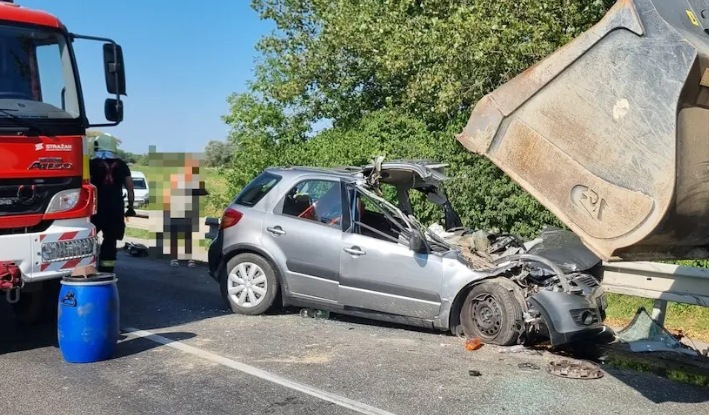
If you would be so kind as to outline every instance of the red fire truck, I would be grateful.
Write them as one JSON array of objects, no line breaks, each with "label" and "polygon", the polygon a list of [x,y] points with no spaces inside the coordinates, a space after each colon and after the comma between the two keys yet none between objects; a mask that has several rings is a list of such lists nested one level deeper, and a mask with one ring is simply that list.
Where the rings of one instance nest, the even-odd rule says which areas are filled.
[{"label": "red fire truck", "polygon": [[[11,1],[0,0],[0,287],[18,319],[26,323],[40,322],[54,315],[61,276],[69,275],[76,266],[95,264],[99,244],[94,227],[89,220],[96,208],[96,189],[89,183],[89,154],[85,135],[87,128],[119,125],[123,118],[121,95],[126,95],[122,48],[110,39],[72,34],[55,16],[18,6]],[[106,99],[104,107],[106,122],[94,125],[88,123],[73,45],[79,39],[102,42],[106,86],[111,98]]]}]

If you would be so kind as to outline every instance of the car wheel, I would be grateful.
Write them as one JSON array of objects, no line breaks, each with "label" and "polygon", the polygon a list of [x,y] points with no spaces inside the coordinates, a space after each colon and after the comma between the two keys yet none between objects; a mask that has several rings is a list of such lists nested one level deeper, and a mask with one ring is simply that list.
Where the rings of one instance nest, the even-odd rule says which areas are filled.
[{"label": "car wheel", "polygon": [[512,345],[516,343],[520,335],[516,323],[523,320],[523,309],[511,291],[501,285],[492,281],[487,281],[475,286],[467,296],[461,310],[460,319],[463,331],[467,337],[478,337],[485,343],[506,346]]},{"label": "car wheel", "polygon": [[221,280],[220,286],[223,298],[228,306],[236,313],[251,315],[259,315],[268,311],[273,304],[279,289],[279,283],[273,268],[269,262],[259,255],[247,253],[238,255],[228,261],[225,274]]}]

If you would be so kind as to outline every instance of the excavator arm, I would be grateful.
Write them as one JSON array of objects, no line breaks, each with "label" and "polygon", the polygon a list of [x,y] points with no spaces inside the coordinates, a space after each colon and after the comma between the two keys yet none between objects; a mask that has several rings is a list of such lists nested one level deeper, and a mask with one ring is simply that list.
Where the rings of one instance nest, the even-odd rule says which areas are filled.
[{"label": "excavator arm", "polygon": [[565,46],[486,96],[475,106],[465,129],[457,138],[468,150],[486,156],[576,233],[590,249],[606,261],[624,261],[709,258],[709,0],[619,0],[600,22]]}]

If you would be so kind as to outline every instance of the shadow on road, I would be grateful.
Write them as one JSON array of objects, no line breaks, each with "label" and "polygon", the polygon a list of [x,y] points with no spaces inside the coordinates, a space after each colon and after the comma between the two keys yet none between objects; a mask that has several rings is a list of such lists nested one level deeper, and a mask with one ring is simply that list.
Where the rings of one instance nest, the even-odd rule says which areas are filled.
[{"label": "shadow on road", "polygon": [[[43,324],[39,325],[23,325],[12,322],[5,322],[2,334],[0,338],[0,356],[26,351],[50,347],[56,349],[59,347],[57,336],[57,327],[56,323]],[[112,359],[117,359],[142,353],[162,345],[144,338],[137,337],[131,338],[125,335],[121,335]],[[190,339],[196,337],[195,333],[179,332],[160,333],[161,335],[173,341],[180,341]]]}]

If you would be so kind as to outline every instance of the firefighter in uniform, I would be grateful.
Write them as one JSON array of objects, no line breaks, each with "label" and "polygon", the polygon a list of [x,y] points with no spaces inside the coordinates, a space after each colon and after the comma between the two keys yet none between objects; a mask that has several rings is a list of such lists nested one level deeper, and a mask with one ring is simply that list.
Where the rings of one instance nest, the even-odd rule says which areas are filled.
[{"label": "firefighter in uniform", "polygon": [[[136,216],[133,208],[134,200],[134,192],[130,169],[124,161],[120,159],[117,153],[116,139],[109,134],[104,134],[98,136],[94,142],[94,157],[90,162],[90,171],[91,183],[97,188],[97,213],[90,219],[96,228],[97,233],[102,232],[103,239],[100,250],[98,268],[98,272],[114,272],[117,255],[117,241],[123,239],[125,232],[125,226],[124,217]],[[128,206],[124,212],[123,186],[127,190]]]}]

